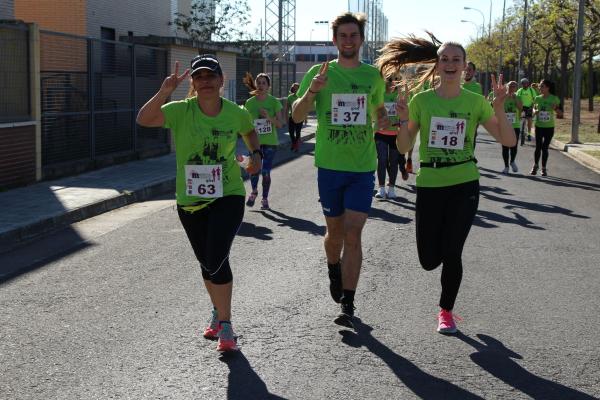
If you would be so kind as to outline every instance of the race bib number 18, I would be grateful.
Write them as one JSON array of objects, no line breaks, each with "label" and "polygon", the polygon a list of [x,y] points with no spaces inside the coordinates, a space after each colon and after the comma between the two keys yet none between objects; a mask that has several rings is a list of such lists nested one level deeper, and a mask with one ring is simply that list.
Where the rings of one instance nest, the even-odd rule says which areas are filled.
[{"label": "race bib number 18", "polygon": [[332,97],[331,120],[332,125],[366,125],[367,117],[368,98],[366,94],[333,94]]},{"label": "race bib number 18", "polygon": [[429,139],[429,147],[442,148],[456,150],[462,150],[464,146],[465,135],[467,126],[465,119],[432,117],[431,119]]},{"label": "race bib number 18", "polygon": [[222,177],[223,171],[221,165],[185,165],[186,185],[186,193],[190,196],[196,196],[204,198],[219,198],[223,196],[223,188]]}]

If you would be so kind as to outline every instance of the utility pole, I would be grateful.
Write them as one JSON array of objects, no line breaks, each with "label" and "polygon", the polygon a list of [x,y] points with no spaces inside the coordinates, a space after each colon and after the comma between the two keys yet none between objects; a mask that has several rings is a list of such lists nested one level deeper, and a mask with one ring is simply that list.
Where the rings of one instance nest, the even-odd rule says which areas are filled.
[{"label": "utility pole", "polygon": [[[500,50],[499,63],[498,72],[500,75],[503,71],[502,72],[503,62],[503,52],[504,32],[505,11],[506,0],[504,0],[503,3],[503,7],[502,22],[501,31]],[[505,79],[505,81],[507,80],[509,79]]]},{"label": "utility pole", "polygon": [[570,143],[574,144],[579,142],[579,134],[580,112],[581,102],[580,104],[581,92],[581,66],[584,23],[585,0],[579,0],[578,19],[577,25],[576,46],[576,55],[574,73],[574,84],[572,126],[571,139]]},{"label": "utility pole", "polygon": [[523,62],[524,61],[525,45],[526,36],[527,22],[528,4],[527,0],[524,0],[524,8],[523,21],[521,41],[521,47],[518,64],[518,78],[519,80],[524,77]]}]

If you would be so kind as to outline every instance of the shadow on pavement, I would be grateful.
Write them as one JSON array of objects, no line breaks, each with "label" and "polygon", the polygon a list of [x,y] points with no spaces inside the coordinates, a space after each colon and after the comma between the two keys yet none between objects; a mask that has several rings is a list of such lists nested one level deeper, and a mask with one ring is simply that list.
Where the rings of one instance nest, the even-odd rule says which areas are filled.
[{"label": "shadow on pavement", "polygon": [[248,360],[240,350],[234,354],[220,356],[220,361],[224,362],[229,368],[227,395],[227,399],[233,400],[242,399],[266,399],[273,400],[286,398],[275,395],[269,392],[267,387],[264,382],[253,369]]},{"label": "shadow on pavement", "polygon": [[[509,177],[523,179],[529,179],[555,186],[576,188],[585,190],[600,191],[600,184],[572,180],[564,178],[549,176],[545,177],[537,176],[531,176],[526,171],[521,174],[510,174]],[[494,175],[479,173],[483,176],[494,179],[499,179],[498,176],[502,175],[501,172],[486,168],[480,167],[480,171],[487,171]]]},{"label": "shadow on pavement", "polygon": [[397,354],[371,335],[372,327],[363,323],[360,319],[355,318],[355,332],[344,330],[340,331],[342,338],[342,342],[354,348],[365,347],[384,362],[403,384],[422,399],[459,399],[463,400],[478,399],[482,398],[452,383],[440,378],[438,378],[422,370],[413,363]]},{"label": "shadow on pavement", "polygon": [[470,355],[472,361],[495,377],[534,399],[556,400],[571,399],[569,400],[584,399],[593,399],[595,398],[584,393],[547,379],[542,378],[533,374],[514,361],[513,359],[523,359],[523,357],[504,346],[504,344],[495,338],[482,334],[477,335],[481,342],[474,339],[466,335],[459,331],[455,336],[460,340],[473,347],[477,352]]},{"label": "shadow on pavement", "polygon": [[273,232],[271,229],[264,227],[252,224],[253,223],[242,222],[242,223],[237,233],[237,236],[250,237],[255,238],[259,240],[273,240],[272,236]]},{"label": "shadow on pavement", "polygon": [[481,187],[481,196],[485,197],[487,200],[500,202],[508,204],[504,208],[508,210],[520,209],[553,214],[559,214],[571,217],[585,219],[589,219],[590,217],[583,215],[575,214],[572,210],[559,206],[540,203],[535,203],[505,198],[496,196],[487,192],[485,187]]},{"label": "shadow on pavement", "polygon": [[537,230],[546,230],[544,228],[537,226],[522,215],[516,212],[513,212],[513,217],[503,215],[490,211],[478,210],[474,220],[473,225],[483,228],[496,228],[499,226],[489,222],[492,221],[499,223],[510,224],[514,224],[519,225],[526,228]]},{"label": "shadow on pavement", "polygon": [[324,236],[327,228],[324,226],[318,225],[311,221],[299,218],[289,216],[281,212],[271,209],[267,210],[263,210],[259,211],[264,217],[277,223],[281,226],[286,226],[294,230],[311,234],[317,236]]},{"label": "shadow on pavement", "polygon": [[[375,203],[374,202],[369,212],[368,219],[375,219],[397,224],[406,224],[411,223],[412,219],[388,212],[388,211],[374,207]],[[385,200],[393,203],[402,204],[399,200],[394,201],[392,200]]]}]

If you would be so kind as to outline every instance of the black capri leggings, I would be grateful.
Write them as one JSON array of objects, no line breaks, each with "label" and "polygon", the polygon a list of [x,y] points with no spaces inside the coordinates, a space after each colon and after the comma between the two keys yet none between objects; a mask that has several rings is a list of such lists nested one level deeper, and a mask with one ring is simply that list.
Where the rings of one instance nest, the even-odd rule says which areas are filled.
[{"label": "black capri leggings", "polygon": [[534,153],[534,161],[535,165],[538,165],[540,157],[540,152],[542,159],[542,167],[546,167],[547,162],[549,153],[548,149],[554,134],[554,127],[549,128],[535,127],[535,135],[536,145]]},{"label": "black capri leggings", "polygon": [[297,123],[290,117],[288,122],[288,126],[290,138],[292,143],[295,143],[300,139],[302,126],[303,126],[303,122]]},{"label": "black capri leggings", "polygon": [[479,198],[479,180],[446,187],[433,188],[423,187],[417,187],[416,210],[416,224],[417,246],[420,263],[425,270],[432,270],[443,264],[441,276],[441,284],[442,288],[439,306],[447,310],[452,310],[458,293],[462,278],[462,250],[477,211]]},{"label": "black capri leggings", "polygon": [[232,274],[229,262],[229,252],[234,238],[242,222],[244,211],[244,196],[233,195],[219,198],[206,207],[193,213],[185,211],[178,206],[178,212],[180,220],[191,244],[196,257],[200,263],[203,279],[210,281],[215,284],[226,284],[232,281]]}]

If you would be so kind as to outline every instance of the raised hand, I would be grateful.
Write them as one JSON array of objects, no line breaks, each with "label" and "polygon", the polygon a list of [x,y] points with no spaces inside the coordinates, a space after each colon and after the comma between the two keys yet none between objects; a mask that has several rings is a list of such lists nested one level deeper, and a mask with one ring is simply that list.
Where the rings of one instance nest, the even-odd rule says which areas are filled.
[{"label": "raised hand", "polygon": [[503,76],[501,73],[497,82],[495,74],[491,74],[491,87],[494,93],[494,97],[493,104],[496,105],[503,105],[508,93],[508,89],[503,83]]},{"label": "raised hand", "polygon": [[324,62],[321,66],[317,75],[313,79],[308,90],[314,93],[317,93],[325,87],[327,83],[327,73],[329,65],[329,62]]},{"label": "raised hand", "polygon": [[163,82],[159,91],[160,92],[169,97],[177,88],[182,81],[188,77],[190,71],[189,68],[185,70],[183,74],[179,76],[179,63],[177,60],[175,63],[175,69],[174,73],[168,76]]}]

